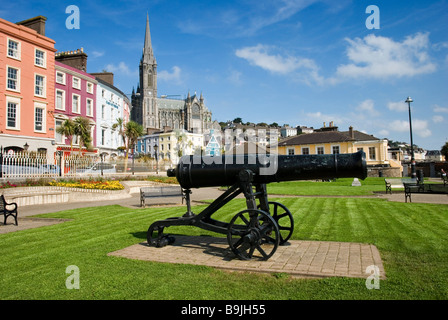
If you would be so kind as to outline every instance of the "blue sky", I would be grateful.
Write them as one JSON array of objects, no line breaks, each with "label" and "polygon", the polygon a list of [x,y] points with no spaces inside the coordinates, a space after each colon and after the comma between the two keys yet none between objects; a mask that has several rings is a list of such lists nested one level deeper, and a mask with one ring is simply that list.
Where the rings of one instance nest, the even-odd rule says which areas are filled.
[{"label": "blue sky", "polygon": [[[1,0],[0,17],[15,23],[41,14],[47,17],[46,36],[55,39],[57,51],[73,50],[82,47],[88,55],[88,72],[99,72],[104,69],[115,73],[115,85],[127,94],[138,84],[138,66],[142,51],[147,13],[149,14],[152,42],[158,65],[158,94],[179,95],[184,98],[188,92],[202,92],[215,120],[224,121],[240,117],[245,121],[321,127],[323,123],[332,121],[343,131],[350,126],[378,137],[410,142],[406,96],[412,96],[413,143],[428,149],[439,149],[448,139],[448,4],[446,0],[436,1],[323,0],[223,1],[142,1],[138,0],[122,1],[69,1]],[[80,29],[66,29],[66,7],[74,4],[80,9]],[[379,29],[368,29],[365,24],[373,12],[365,13],[368,5],[376,5],[379,10]]]}]

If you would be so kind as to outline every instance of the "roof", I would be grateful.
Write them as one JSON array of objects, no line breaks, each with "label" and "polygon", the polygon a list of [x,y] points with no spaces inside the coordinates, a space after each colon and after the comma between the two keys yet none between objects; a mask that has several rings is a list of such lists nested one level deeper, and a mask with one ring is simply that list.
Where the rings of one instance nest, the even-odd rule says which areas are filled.
[{"label": "roof", "polygon": [[185,104],[185,100],[172,99],[166,98],[156,98],[159,109],[175,109],[180,110],[184,108]]},{"label": "roof", "polygon": [[303,134],[296,136],[291,137],[279,142],[278,146],[298,145],[315,144],[333,143],[337,142],[362,141],[381,140],[373,136],[354,130],[353,130],[354,138],[350,137],[349,131],[344,132],[336,131],[330,131],[316,132],[307,134]]}]

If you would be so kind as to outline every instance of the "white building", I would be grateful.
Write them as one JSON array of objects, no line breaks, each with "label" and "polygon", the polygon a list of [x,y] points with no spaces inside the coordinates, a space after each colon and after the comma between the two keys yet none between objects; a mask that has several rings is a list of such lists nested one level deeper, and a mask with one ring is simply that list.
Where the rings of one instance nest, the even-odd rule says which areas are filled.
[{"label": "white building", "polygon": [[119,155],[118,147],[124,146],[122,137],[119,133],[121,129],[117,128],[113,129],[113,125],[117,123],[117,119],[123,119],[123,131],[125,125],[129,120],[130,104],[129,100],[125,94],[115,87],[107,82],[97,77],[98,84],[97,87],[97,101],[96,105],[97,109],[96,115],[97,131],[97,147],[99,150],[99,154],[103,154],[112,157]]}]

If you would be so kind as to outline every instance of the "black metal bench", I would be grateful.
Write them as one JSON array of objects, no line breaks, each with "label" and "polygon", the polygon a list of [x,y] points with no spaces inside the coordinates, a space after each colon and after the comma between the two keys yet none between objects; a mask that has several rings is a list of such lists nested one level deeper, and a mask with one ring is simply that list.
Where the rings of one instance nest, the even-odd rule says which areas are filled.
[{"label": "black metal bench", "polygon": [[[17,209],[17,203],[7,203],[5,198],[4,195],[1,195],[0,200],[0,213],[4,215],[4,225],[6,225],[7,219],[9,216],[13,216],[15,219],[15,225],[18,226],[17,217],[18,214]],[[14,206],[14,208],[12,209],[7,209],[6,207],[8,206]]]},{"label": "black metal bench", "polygon": [[168,187],[144,187],[140,188],[140,197],[141,205],[142,207],[146,207],[146,205],[145,201],[147,198],[166,197],[182,197],[182,204],[185,197],[181,187],[180,186],[170,187],[166,186]]},{"label": "black metal bench", "polygon": [[392,194],[392,189],[393,187],[397,187],[399,188],[403,187],[405,183],[412,184],[417,184],[417,179],[413,178],[405,178],[401,179],[385,179],[386,190],[386,194],[388,193]]},{"label": "black metal bench", "polygon": [[445,185],[447,184],[427,184],[419,183],[421,184],[415,183],[406,183],[404,184],[405,190],[405,203],[409,197],[409,202],[413,202],[411,200],[411,195],[412,193],[416,193],[443,194],[448,194],[448,186]]}]

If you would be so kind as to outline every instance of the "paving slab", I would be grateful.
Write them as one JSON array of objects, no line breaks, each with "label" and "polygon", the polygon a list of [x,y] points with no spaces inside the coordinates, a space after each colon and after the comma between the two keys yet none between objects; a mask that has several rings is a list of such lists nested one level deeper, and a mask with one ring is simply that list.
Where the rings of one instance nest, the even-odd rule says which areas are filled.
[{"label": "paving slab", "polygon": [[336,277],[365,278],[370,276],[372,272],[365,272],[368,266],[378,266],[380,279],[385,279],[386,275],[378,249],[372,244],[317,241],[310,241],[292,240],[286,245],[278,247],[274,255],[268,261],[254,260],[240,260],[232,253],[225,238],[206,236],[175,236],[176,240],[174,244],[160,248],[153,247],[143,242],[108,254],[114,256],[138,260],[168,263],[176,263],[208,266],[229,271],[271,273],[285,273],[295,277],[313,278]]}]

